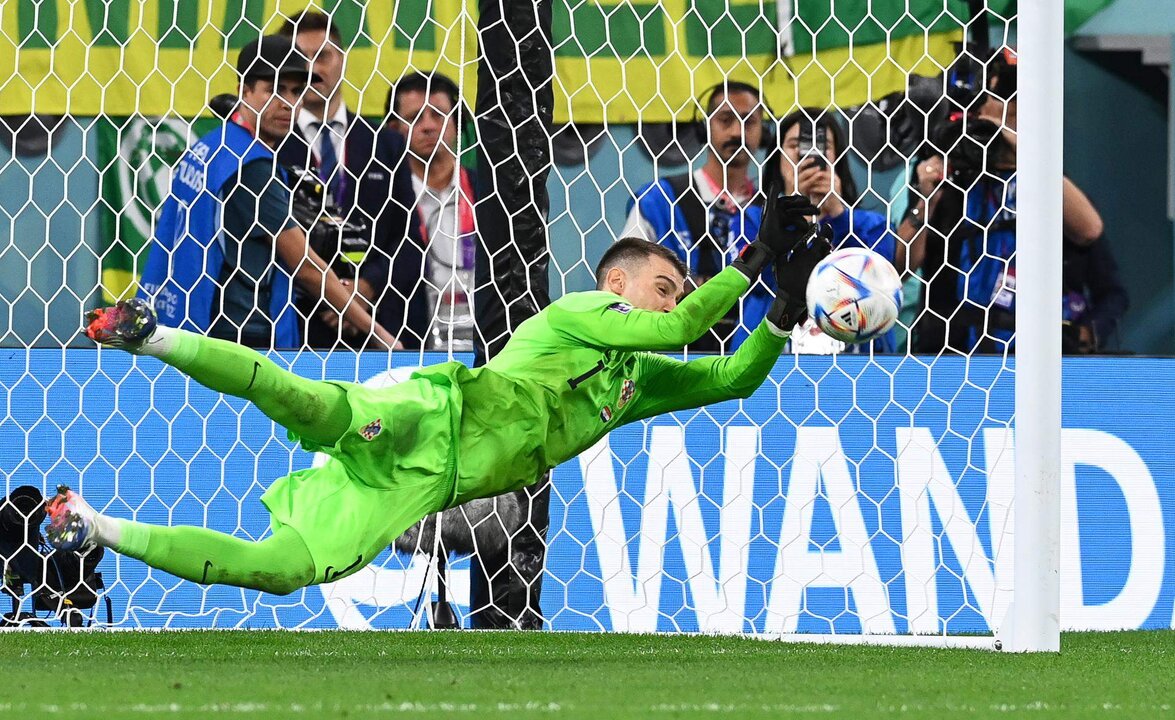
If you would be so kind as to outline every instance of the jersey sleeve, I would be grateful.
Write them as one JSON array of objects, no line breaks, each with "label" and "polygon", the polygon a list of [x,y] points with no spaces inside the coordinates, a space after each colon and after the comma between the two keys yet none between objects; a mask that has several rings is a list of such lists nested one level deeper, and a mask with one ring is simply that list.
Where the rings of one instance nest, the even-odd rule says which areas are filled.
[{"label": "jersey sleeve", "polygon": [[773,331],[764,320],[732,356],[710,356],[686,362],[651,353],[641,355],[638,372],[639,384],[632,421],[678,410],[689,409],[727,400],[748,397],[765,381],[787,342],[787,335]]},{"label": "jersey sleeve", "polygon": [[624,351],[665,351],[679,349],[694,341],[721,319],[748,289],[750,281],[735,267],[728,267],[688,296],[669,314],[635,309],[615,295],[597,292],[568,295],[547,309],[551,329],[577,344]]}]

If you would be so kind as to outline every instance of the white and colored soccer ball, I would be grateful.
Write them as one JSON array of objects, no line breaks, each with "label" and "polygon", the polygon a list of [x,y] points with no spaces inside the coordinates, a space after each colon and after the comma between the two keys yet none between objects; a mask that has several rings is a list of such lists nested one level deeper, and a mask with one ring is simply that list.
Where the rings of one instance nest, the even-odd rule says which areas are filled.
[{"label": "white and colored soccer ball", "polygon": [[865,248],[847,248],[833,252],[815,267],[809,279],[806,298],[809,314],[825,334],[843,342],[852,344],[870,341],[888,331],[896,322],[902,302],[901,280],[893,265],[879,254]]}]

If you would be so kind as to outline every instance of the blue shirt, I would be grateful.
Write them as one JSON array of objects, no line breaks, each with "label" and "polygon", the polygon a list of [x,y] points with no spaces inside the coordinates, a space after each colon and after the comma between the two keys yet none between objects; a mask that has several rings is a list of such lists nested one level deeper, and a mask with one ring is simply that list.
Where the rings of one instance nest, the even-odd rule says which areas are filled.
[{"label": "blue shirt", "polygon": [[[256,334],[262,344],[282,348],[298,347],[300,338],[289,273],[272,255],[272,227],[253,225],[243,238],[228,235],[224,223],[236,213],[226,213],[227,199],[244,175],[251,178],[254,163],[270,171],[267,187],[284,180],[284,172],[274,164],[272,151],[241,126],[229,122],[203,136],[183,156],[175,169],[171,190],[162,207],[140,283],[138,295],[152,303],[162,324],[211,335],[215,326],[233,331],[233,340],[239,340],[246,323],[255,320],[265,328]],[[259,251],[259,238],[269,245]],[[239,316],[246,304],[248,315]]]}]

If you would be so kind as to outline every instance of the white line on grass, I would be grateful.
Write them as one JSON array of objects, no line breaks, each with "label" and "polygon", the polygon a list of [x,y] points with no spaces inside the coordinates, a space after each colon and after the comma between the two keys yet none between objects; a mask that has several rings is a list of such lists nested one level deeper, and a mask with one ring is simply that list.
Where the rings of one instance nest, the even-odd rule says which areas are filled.
[{"label": "white line on grass", "polygon": [[652,706],[651,710],[655,712],[726,713],[768,712],[773,713],[806,714],[821,714],[839,712],[839,706],[828,704],[808,704],[804,705],[784,704],[766,704],[760,705],[738,704],[708,703],[697,704],[685,703],[661,704]]},{"label": "white line on grass", "polygon": [[335,712],[342,711],[376,714],[423,713],[499,713],[536,712],[557,713],[571,708],[560,703],[546,702],[507,703],[503,702],[485,704],[440,702],[428,703],[404,701],[373,704],[333,705],[291,703],[287,705],[255,702],[185,704],[175,702],[155,704],[138,703],[127,705],[90,705],[86,703],[54,704],[0,703],[0,713],[17,712],[21,713],[36,712],[49,715],[88,713],[139,713],[150,716],[166,714],[185,713],[249,714],[274,712],[318,715],[325,711]]}]

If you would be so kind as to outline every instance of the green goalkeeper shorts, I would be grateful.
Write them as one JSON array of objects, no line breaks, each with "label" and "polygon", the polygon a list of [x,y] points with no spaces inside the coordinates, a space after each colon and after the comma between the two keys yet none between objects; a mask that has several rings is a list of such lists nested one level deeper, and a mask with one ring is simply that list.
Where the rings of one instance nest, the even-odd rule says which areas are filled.
[{"label": "green goalkeeper shorts", "polygon": [[335,383],[344,389],[353,415],[350,427],[334,446],[326,447],[289,435],[310,452],[323,452],[330,456],[325,465],[300,471],[277,480],[261,497],[270,514],[272,529],[288,525],[299,533],[315,561],[315,583],[331,582],[345,577],[364,567],[416,521],[449,505],[453,499],[460,401],[460,389],[424,379],[413,379],[381,389],[346,383]]}]

